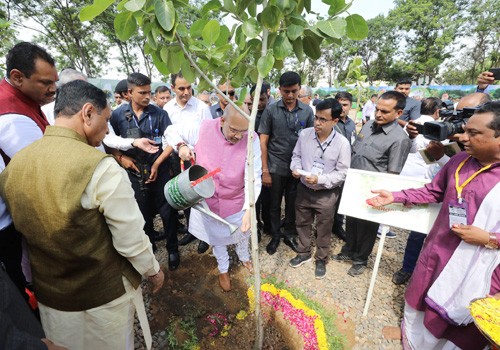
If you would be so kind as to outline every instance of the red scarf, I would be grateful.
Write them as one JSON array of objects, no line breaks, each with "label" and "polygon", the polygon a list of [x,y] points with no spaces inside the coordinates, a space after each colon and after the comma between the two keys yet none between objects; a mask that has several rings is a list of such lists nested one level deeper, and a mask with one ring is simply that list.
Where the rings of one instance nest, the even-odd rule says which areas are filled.
[{"label": "red scarf", "polygon": [[[35,122],[44,134],[46,128],[49,124],[38,103],[33,100],[11,85],[4,78],[0,83],[0,117],[5,114],[18,114],[27,116]],[[6,166],[10,159],[0,148],[0,154],[4,159]]]}]

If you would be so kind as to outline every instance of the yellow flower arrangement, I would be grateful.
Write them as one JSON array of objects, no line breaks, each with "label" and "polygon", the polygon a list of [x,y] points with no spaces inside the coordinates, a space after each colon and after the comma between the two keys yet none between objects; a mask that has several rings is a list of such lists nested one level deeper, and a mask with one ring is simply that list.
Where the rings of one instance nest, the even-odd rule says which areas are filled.
[{"label": "yellow flower arrangement", "polygon": [[[299,320],[297,320],[297,315],[294,315],[292,324],[296,326],[298,331],[302,334],[306,350],[328,350],[328,343],[323,323],[319,314],[309,307],[301,300],[295,298],[288,290],[276,288],[273,284],[266,283],[261,286],[261,291],[270,295],[275,298],[284,300],[289,303],[295,311],[300,310],[304,316]],[[250,287],[247,292],[249,300],[249,312],[253,312],[255,309],[254,287]],[[286,319],[293,311],[285,305],[283,305],[282,310]],[[313,328],[308,327],[309,323],[313,323]],[[312,330],[308,332],[309,328]]]}]

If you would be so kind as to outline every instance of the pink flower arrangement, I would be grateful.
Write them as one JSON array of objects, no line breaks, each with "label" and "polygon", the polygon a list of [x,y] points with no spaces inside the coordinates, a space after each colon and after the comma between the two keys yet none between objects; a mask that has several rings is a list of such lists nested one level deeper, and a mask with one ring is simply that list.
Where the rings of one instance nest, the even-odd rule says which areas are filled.
[{"label": "pink flower arrangement", "polygon": [[[326,350],[329,348],[323,323],[319,314],[305,305],[303,301],[296,299],[291,293],[286,290],[277,288],[271,284],[263,284],[261,288],[261,293],[262,301],[268,304],[276,311],[280,311],[284,314],[284,319],[289,321],[297,330],[302,336],[304,343],[304,350]],[[250,308],[250,312],[253,312],[255,307],[254,292],[253,288],[249,288],[248,293]]]}]

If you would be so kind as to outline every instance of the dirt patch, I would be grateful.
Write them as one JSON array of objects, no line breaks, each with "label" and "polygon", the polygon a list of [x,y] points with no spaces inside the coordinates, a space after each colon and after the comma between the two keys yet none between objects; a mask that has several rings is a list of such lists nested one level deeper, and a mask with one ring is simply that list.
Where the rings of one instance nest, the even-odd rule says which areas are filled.
[{"label": "dirt patch", "polygon": [[[233,261],[230,269],[232,292],[223,292],[218,283],[218,271],[215,258],[206,254],[191,254],[183,257],[183,262],[177,271],[167,273],[165,284],[159,294],[152,296],[149,307],[151,318],[151,333],[157,335],[158,342],[156,349],[196,349],[196,345],[201,349],[235,349],[248,350],[253,349],[255,338],[255,320],[253,314],[247,315],[242,321],[235,316],[240,312],[248,310],[247,290],[251,283],[252,277],[246,269]],[[295,350],[303,347],[299,333],[284,320],[279,312],[275,313],[265,307],[264,312],[264,349]],[[351,322],[339,315],[336,322],[339,332],[346,335],[348,349],[354,344],[354,327]],[[324,305],[330,310],[331,305]]]}]

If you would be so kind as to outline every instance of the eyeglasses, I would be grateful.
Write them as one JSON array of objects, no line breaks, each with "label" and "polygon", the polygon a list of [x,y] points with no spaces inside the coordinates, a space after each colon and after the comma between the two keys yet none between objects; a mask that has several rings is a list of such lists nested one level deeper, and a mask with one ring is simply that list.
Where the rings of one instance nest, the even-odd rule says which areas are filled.
[{"label": "eyeglasses", "polygon": [[315,121],[317,121],[321,124],[323,124],[330,121],[333,121],[333,119],[327,119],[316,116],[314,117]]},{"label": "eyeglasses", "polygon": [[236,135],[238,134],[242,136],[245,136],[248,132],[247,130],[243,131],[238,130],[234,129],[233,128],[229,126],[229,130],[232,134]]},{"label": "eyeglasses", "polygon": [[228,95],[232,97],[235,95],[235,90],[231,90],[229,91],[223,91],[223,93]]}]

